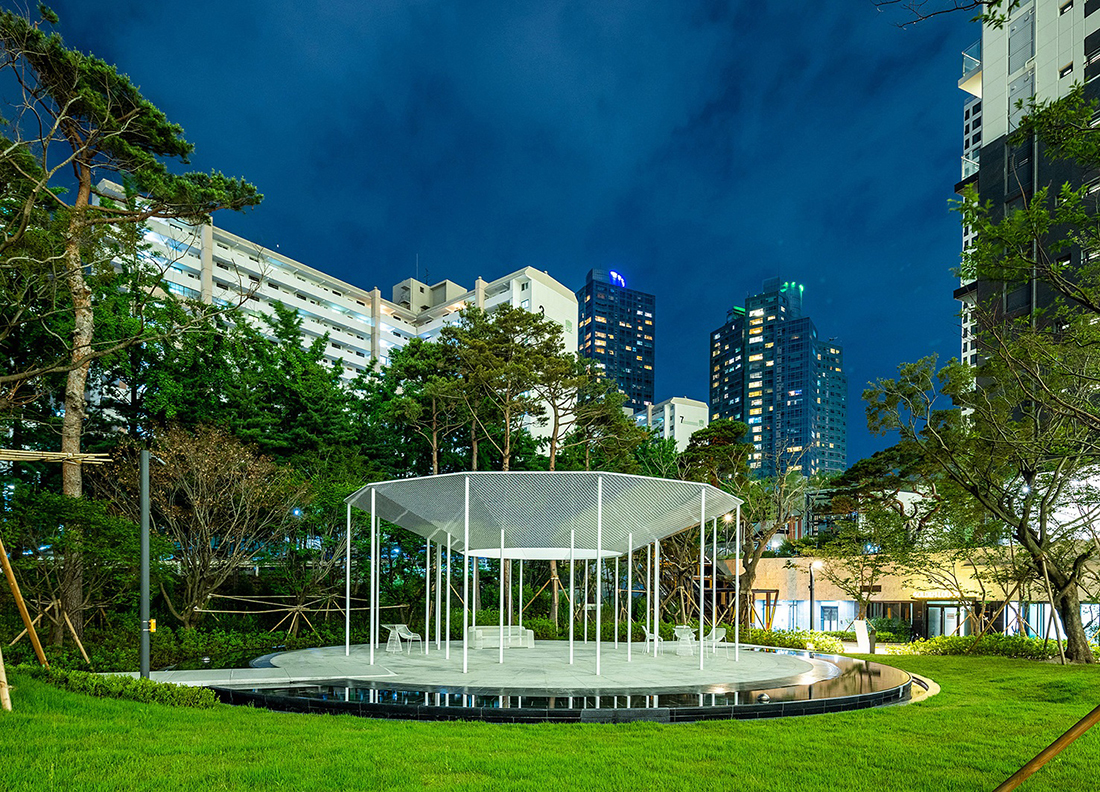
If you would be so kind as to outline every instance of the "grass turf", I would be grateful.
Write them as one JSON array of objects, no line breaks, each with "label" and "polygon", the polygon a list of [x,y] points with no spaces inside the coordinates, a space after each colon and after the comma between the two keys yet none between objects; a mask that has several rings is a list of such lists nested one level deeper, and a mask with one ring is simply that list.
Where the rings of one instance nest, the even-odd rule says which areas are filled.
[{"label": "grass turf", "polygon": [[[289,714],[225,706],[203,711],[84,697],[17,675],[13,677],[15,713],[0,713],[0,790],[246,790],[421,789],[612,790],[734,789],[739,790],[877,790],[990,790],[1100,702],[1100,667],[1072,667],[988,657],[890,657],[887,662],[937,680],[944,692],[920,704],[800,718],[677,725],[497,725],[474,723],[423,723]],[[1023,792],[1100,790],[1100,730],[1097,726],[1024,784]]]}]

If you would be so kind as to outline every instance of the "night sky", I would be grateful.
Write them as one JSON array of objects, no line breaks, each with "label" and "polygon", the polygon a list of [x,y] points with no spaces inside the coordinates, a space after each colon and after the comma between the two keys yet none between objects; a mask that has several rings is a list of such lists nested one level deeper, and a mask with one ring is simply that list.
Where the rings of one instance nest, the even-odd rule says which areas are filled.
[{"label": "night sky", "polygon": [[960,173],[962,92],[957,89],[962,49],[980,35],[963,12],[900,30],[901,11],[880,12],[867,0],[828,3],[552,0],[531,3],[409,0],[310,3],[294,0],[82,1],[53,2],[67,43],[118,64],[196,145],[192,167],[247,177],[267,196],[259,208],[245,215],[219,214],[215,224],[363,288],[379,287],[388,299],[392,285],[419,272],[422,281],[452,280],[470,288],[478,275],[490,280],[527,265],[541,269],[574,290],[591,267],[614,269],[634,288],[657,294],[656,397],[708,398],[708,334],[724,322],[726,311],[773,276],[805,283],[805,307],[821,334],[844,343],[849,387],[849,464],[889,443],[867,432],[860,394],[868,380],[894,374],[898,363],[936,352],[944,359],[958,354],[957,307],[951,297],[960,244],[959,218],[948,209]]}]

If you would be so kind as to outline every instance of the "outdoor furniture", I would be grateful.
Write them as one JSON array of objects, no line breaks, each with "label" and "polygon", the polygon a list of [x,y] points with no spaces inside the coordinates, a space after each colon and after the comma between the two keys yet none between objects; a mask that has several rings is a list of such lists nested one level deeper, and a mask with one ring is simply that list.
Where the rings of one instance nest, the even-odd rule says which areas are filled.
[{"label": "outdoor furniture", "polygon": [[651,643],[653,644],[655,653],[657,648],[657,645],[661,640],[657,634],[651,632],[643,627],[643,632],[645,636],[644,652],[649,653]]},{"label": "outdoor furniture", "polygon": [[422,654],[424,650],[422,639],[420,635],[411,631],[405,624],[400,624],[395,626],[397,635],[406,642],[408,648],[408,652],[411,656],[411,646],[413,641],[420,642]]},{"label": "outdoor furniture", "polygon": [[697,642],[692,628],[687,625],[677,625],[674,629],[674,633],[676,640],[676,655],[683,656],[694,654],[694,650]]},{"label": "outdoor furniture", "polygon": [[392,654],[401,653],[402,650],[400,637],[397,629],[406,625],[388,624],[380,625],[389,630],[389,635],[387,641],[386,652]]},{"label": "outdoor furniture", "polygon": [[[500,641],[501,629],[499,625],[483,625],[469,628],[469,634],[470,642],[474,649],[491,648],[500,648]],[[504,636],[504,648],[534,648],[534,631],[517,625],[508,625],[503,628]]]},{"label": "outdoor furniture", "polygon": [[729,645],[725,643],[727,628],[723,627],[712,628],[710,633],[704,637],[704,647],[709,647],[712,654],[716,653],[719,644],[725,651],[726,656],[729,657]]}]

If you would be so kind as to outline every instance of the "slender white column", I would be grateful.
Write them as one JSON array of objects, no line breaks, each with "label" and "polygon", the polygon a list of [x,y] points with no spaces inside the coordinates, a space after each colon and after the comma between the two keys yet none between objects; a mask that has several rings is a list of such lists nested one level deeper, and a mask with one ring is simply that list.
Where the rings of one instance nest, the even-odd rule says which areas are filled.
[{"label": "slender white column", "polygon": [[[660,581],[659,577],[660,567],[660,543],[657,539],[654,544],[654,594],[653,611],[654,635],[659,637],[660,615]],[[654,645],[654,656],[657,657],[658,651],[659,641],[655,640]]]},{"label": "slender white column", "polygon": [[651,631],[652,600],[652,545],[647,545],[647,549],[645,570],[645,585],[646,597],[645,620],[647,631]]},{"label": "slender white column", "polygon": [[705,549],[706,495],[705,486],[701,491],[701,508],[699,558],[699,664],[700,670],[704,670],[704,655],[703,646],[705,635],[705,608],[704,579]]},{"label": "slender white column", "polygon": [[441,629],[442,591],[441,587],[442,581],[442,548],[441,544],[437,542],[436,547],[435,570],[436,568],[436,597],[435,606],[436,610],[435,629],[435,640],[437,651],[441,648]]},{"label": "slender white column", "polygon": [[620,597],[620,558],[616,555],[615,562],[615,574],[614,579],[615,581],[613,603],[613,642],[616,649],[618,644],[618,620]]},{"label": "slender white column", "polygon": [[742,557],[741,548],[740,503],[736,508],[735,524],[736,536],[735,548],[736,560],[734,568],[735,578],[735,607],[734,611],[735,619],[734,625],[735,633],[735,662],[739,662],[739,629],[740,619],[739,615],[740,605],[740,569]]},{"label": "slender white column", "polygon": [[[712,555],[711,562],[712,566],[711,593],[711,619],[712,629],[716,630],[718,627],[716,597],[717,587],[717,526],[718,518],[714,517],[712,523]],[[713,650],[716,655],[716,643]]]},{"label": "slender white column", "polygon": [[632,605],[633,601],[632,578],[632,563],[633,539],[632,532],[628,534],[627,578],[627,619],[626,623],[627,645],[627,661],[631,662],[632,636]]},{"label": "slender white column", "polygon": [[468,673],[468,641],[469,623],[468,619],[469,605],[469,479],[467,475],[464,479],[464,542],[463,547],[464,559],[463,566],[464,570],[463,593],[463,674]]},{"label": "slender white column", "polygon": [[523,624],[523,576],[524,572],[523,559],[519,559],[519,601],[518,624],[521,629]]},{"label": "slender white column", "polygon": [[597,478],[597,549],[595,565],[596,605],[596,675],[600,676],[601,664],[602,620],[602,477]]},{"label": "slender white column", "polygon": [[350,642],[351,582],[350,578],[351,566],[351,504],[347,504],[346,541],[346,552],[345,565],[346,577],[345,600],[345,655],[350,656]]},{"label": "slender white column", "polygon": [[368,630],[369,634],[368,639],[370,646],[370,665],[374,665],[375,640],[378,617],[378,592],[376,586],[376,577],[378,565],[377,519],[376,508],[376,490],[372,488],[371,493],[371,540],[370,544],[371,562],[369,577],[370,601],[370,617]]},{"label": "slender white column", "polygon": [[588,644],[588,613],[587,609],[589,592],[588,592],[590,564],[587,558],[584,563],[584,574],[582,587],[584,591],[583,604],[583,631],[584,643]]},{"label": "slender white column", "polygon": [[500,536],[500,569],[499,592],[499,617],[498,626],[500,643],[499,644],[499,663],[503,665],[504,653],[504,615],[505,593],[505,565],[504,550],[505,534],[504,529],[501,529]]},{"label": "slender white column", "polygon": [[447,582],[446,591],[446,617],[445,658],[449,660],[450,654],[451,626],[451,590],[453,581],[452,562],[452,537],[448,533],[448,542],[446,558],[446,578]]},{"label": "slender white column", "polygon": [[425,618],[423,634],[423,651],[427,655],[430,642],[430,612],[431,590],[431,562],[430,564],[432,542],[430,538],[426,540],[425,561]]},{"label": "slender white column", "polygon": [[570,535],[570,552],[569,561],[570,573],[569,580],[570,584],[569,599],[569,664],[572,665],[574,661],[574,625],[575,603],[574,563],[575,551],[575,530],[571,528]]}]

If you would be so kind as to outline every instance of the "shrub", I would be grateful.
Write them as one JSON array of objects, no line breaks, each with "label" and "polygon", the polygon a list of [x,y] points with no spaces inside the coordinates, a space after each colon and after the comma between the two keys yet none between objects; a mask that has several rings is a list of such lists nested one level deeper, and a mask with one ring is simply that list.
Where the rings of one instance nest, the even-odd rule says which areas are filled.
[{"label": "shrub", "polygon": [[940,636],[925,640],[921,639],[905,645],[889,648],[889,652],[895,654],[936,655],[958,655],[971,654],[979,656],[999,656],[1024,659],[1045,660],[1058,656],[1058,647],[1056,641],[1018,635],[1005,635],[993,633],[983,636],[979,642],[975,636]]},{"label": "shrub", "polygon": [[105,676],[88,672],[64,669],[53,667],[47,669],[40,666],[21,665],[14,670],[65,690],[98,697],[122,699],[145,703],[154,703],[178,707],[211,708],[217,705],[218,701],[213,691],[206,688],[185,686],[126,676],[112,675]]},{"label": "shrub", "polygon": [[907,641],[912,632],[912,627],[911,623],[903,619],[895,617],[891,618],[880,617],[868,619],[869,624],[873,626],[878,634],[878,640],[884,642],[889,640],[883,637],[884,635],[901,636],[896,639],[902,642]]},{"label": "shrub", "polygon": [[[840,640],[828,634],[816,631],[794,630],[765,630],[757,628],[741,629],[740,639],[744,643],[773,647],[799,649],[808,649],[812,646],[815,651],[830,653],[843,653],[843,646]],[[732,628],[728,634],[732,636]]]},{"label": "shrub", "polygon": [[527,617],[524,621],[524,627],[533,631],[535,640],[551,640],[559,638],[558,632],[553,622],[550,618],[540,617]]}]

